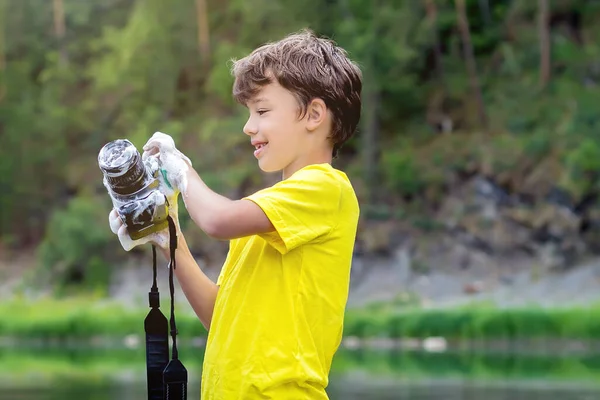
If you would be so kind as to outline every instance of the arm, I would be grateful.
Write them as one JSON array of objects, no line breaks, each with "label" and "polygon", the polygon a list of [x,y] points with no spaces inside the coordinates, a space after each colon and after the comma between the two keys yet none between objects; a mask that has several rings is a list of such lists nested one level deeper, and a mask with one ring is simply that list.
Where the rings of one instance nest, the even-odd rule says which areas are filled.
[{"label": "arm", "polygon": [[[176,263],[175,274],[186,297],[192,308],[205,328],[209,331],[211,322],[217,294],[219,287],[208,278],[199,267],[193,257],[184,238],[180,233],[178,240],[178,246],[175,253]],[[169,250],[164,248],[159,247],[166,259],[170,259]]]},{"label": "arm", "polygon": [[158,157],[169,184],[180,191],[192,220],[206,233],[213,238],[226,240],[245,236],[273,231],[274,227],[260,207],[251,201],[247,200],[239,200],[233,201],[219,195],[208,188],[191,166],[191,161],[177,149],[173,140],[170,136],[160,132],[156,132],[143,147],[144,151],[142,158],[153,157]]},{"label": "arm", "polygon": [[[176,267],[174,272],[188,301],[204,326],[208,330],[210,327],[213,312],[218,290],[218,286],[215,284],[204,274],[195,261],[181,232],[178,232],[178,238],[177,249],[175,253],[175,257]],[[137,245],[142,243],[132,241],[123,222],[114,208],[109,214],[109,224],[113,233],[116,233],[123,247],[127,252]],[[164,230],[152,234],[144,238],[144,243],[150,242],[156,245],[166,259],[170,260],[169,247],[169,234],[168,230]],[[176,207],[170,209],[173,219],[177,219],[177,214]]]},{"label": "arm", "polygon": [[182,195],[184,202],[192,220],[208,235],[217,239],[227,240],[250,235],[275,231],[274,226],[260,207],[250,200],[231,200],[212,191],[202,180],[193,168],[189,168],[186,175],[187,181],[186,191]]}]

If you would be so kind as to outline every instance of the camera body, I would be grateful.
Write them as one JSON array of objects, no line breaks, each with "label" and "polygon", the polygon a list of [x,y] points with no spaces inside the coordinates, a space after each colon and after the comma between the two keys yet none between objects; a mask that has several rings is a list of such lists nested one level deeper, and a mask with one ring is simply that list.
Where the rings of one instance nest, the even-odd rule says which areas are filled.
[{"label": "camera body", "polygon": [[153,157],[144,161],[136,148],[128,139],[117,139],[106,144],[100,151],[98,157],[98,163],[103,175],[103,182],[111,198],[114,207],[123,221],[132,240],[140,239],[152,233],[160,231],[168,227],[168,202],[165,195],[159,189],[158,175],[160,171],[158,163]]}]

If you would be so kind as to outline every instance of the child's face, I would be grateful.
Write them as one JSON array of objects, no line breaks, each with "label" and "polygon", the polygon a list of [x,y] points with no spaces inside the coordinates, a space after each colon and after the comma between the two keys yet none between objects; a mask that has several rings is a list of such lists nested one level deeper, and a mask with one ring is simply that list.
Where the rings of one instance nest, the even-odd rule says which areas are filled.
[{"label": "child's face", "polygon": [[248,104],[250,116],[242,131],[251,137],[251,142],[255,150],[254,154],[258,161],[259,167],[266,172],[284,171],[284,178],[303,166],[299,165],[307,146],[306,116],[299,120],[299,104],[293,94],[275,82],[263,87],[259,92]]}]

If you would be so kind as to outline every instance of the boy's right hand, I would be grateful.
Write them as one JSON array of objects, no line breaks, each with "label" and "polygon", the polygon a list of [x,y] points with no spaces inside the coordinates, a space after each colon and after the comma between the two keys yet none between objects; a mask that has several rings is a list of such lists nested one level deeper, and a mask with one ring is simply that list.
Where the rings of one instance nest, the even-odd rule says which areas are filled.
[{"label": "boy's right hand", "polygon": [[[149,243],[161,248],[165,250],[169,250],[170,238],[169,229],[167,228],[136,240],[131,239],[125,225],[114,207],[109,214],[109,225],[112,232],[116,234],[124,250],[129,251],[138,246]],[[175,201],[175,206],[172,205],[169,209],[169,213],[175,222],[176,230],[178,236],[181,234],[180,227],[177,215],[177,204]]]},{"label": "boy's right hand", "polygon": [[162,132],[155,132],[154,134],[143,147],[142,159],[146,160],[151,157],[155,158],[160,166],[160,174],[159,178],[164,184],[162,190],[165,195],[169,196],[173,194],[185,193],[187,183],[186,174],[192,166],[190,159],[177,149],[172,137]]}]

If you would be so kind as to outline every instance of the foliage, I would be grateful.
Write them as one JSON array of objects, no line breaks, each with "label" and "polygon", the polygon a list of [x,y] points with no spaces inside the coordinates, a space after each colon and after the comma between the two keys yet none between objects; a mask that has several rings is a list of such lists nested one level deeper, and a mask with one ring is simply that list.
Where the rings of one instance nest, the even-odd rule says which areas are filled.
[{"label": "foliage", "polygon": [[[451,340],[463,340],[498,339],[510,342],[522,340],[566,338],[564,339],[595,340],[600,333],[600,306],[547,309],[533,307],[502,309],[489,306],[473,306],[454,309],[426,309],[385,305],[376,305],[363,309],[349,309],[345,317],[344,336],[363,338],[425,338],[433,336],[441,336]],[[148,312],[148,308],[128,307],[113,301],[103,301],[87,296],[60,300],[45,298],[34,301],[18,299],[2,302],[0,308],[0,335],[13,337],[51,339],[88,338],[100,336],[121,338],[126,335],[143,334],[142,322]],[[178,330],[182,338],[205,336],[206,331],[189,307],[176,305]],[[168,314],[166,307],[162,312]]]},{"label": "foliage", "polygon": [[110,271],[109,263],[112,258],[109,251],[114,243],[114,236],[108,227],[102,224],[107,218],[104,211],[107,206],[102,202],[92,199],[77,197],[70,201],[66,209],[55,210],[49,221],[50,233],[45,236],[39,247],[39,257],[41,265],[41,275],[36,279],[47,278],[58,291],[75,284],[81,285],[85,290],[96,289],[103,290],[107,285]]},{"label": "foliage", "polygon": [[434,309],[428,310],[413,308],[403,309],[391,308],[376,310],[349,310],[346,317],[345,335],[363,338],[373,337],[410,338],[424,338],[432,336],[440,336],[452,339],[498,339],[513,341],[522,339],[543,338],[592,339],[597,337],[600,327],[598,320],[600,310],[597,306],[586,308],[568,308],[546,309],[536,307],[503,309],[479,306],[453,309]]},{"label": "foliage", "polygon": [[[91,338],[99,335],[103,336],[120,338],[127,335],[143,334],[143,321],[150,309],[144,308],[128,308],[114,301],[107,301],[103,302],[91,297],[82,298],[78,297],[64,300],[58,300],[47,298],[35,301],[13,300],[3,303],[0,307],[0,315],[5,316],[0,323],[0,334],[4,336],[46,339]],[[187,338],[206,335],[206,331],[198,319],[189,309],[176,306],[177,327],[180,335]],[[168,316],[168,308],[164,307],[163,313]]]},{"label": "foliage", "polygon": [[[551,156],[561,164],[555,181],[578,199],[598,188],[598,102],[600,74],[597,59],[600,53],[599,4],[583,0],[550,1],[551,79],[545,87],[540,86],[540,41],[537,2],[486,0],[465,1],[479,81],[490,127],[482,132],[476,121],[477,100],[470,88],[454,0],[435,0],[435,13],[428,12],[425,1],[303,0],[207,1],[208,51],[199,44],[200,15],[193,0],[99,0],[93,1],[63,0],[63,15],[54,2],[34,0],[4,0],[0,22],[0,243],[17,251],[41,246],[41,263],[50,275],[78,265],[100,265],[98,259],[85,260],[84,253],[103,257],[102,248],[110,238],[103,235],[109,205],[92,199],[104,191],[96,162],[97,151],[109,140],[126,136],[139,147],[156,130],[171,133],[211,187],[228,196],[240,196],[263,185],[270,177],[258,173],[245,135],[241,131],[247,112],[231,100],[230,59],[243,57],[255,47],[305,27],[337,40],[362,67],[364,75],[363,116],[358,135],[343,147],[337,163],[347,167],[365,209],[381,207],[366,200],[385,199],[388,204],[413,203],[424,209],[437,202],[457,176],[465,172],[517,175],[530,173],[529,164],[536,164]],[[93,213],[97,231],[85,230],[78,219],[89,219]],[[65,22],[64,34],[60,28],[61,15]]]}]

